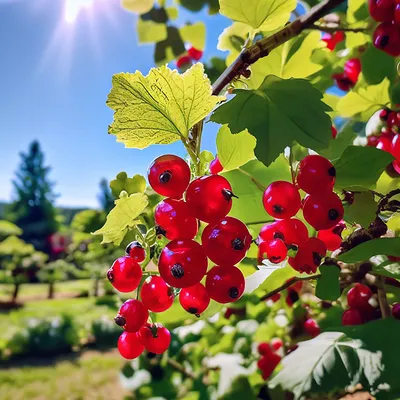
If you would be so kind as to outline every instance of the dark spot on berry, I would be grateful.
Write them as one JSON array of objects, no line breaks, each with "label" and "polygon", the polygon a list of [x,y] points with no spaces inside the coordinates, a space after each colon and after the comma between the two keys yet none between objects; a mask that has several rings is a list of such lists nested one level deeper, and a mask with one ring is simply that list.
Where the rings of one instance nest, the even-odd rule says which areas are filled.
[{"label": "dark spot on berry", "polygon": [[293,244],[289,245],[286,246],[288,250],[297,251],[298,251],[298,246]]},{"label": "dark spot on berry", "polygon": [[192,314],[198,314],[198,309],[193,307],[190,307],[187,311]]},{"label": "dark spot on berry", "polygon": [[161,226],[158,225],[155,227],[156,235],[161,235],[166,236],[166,230],[161,227]]},{"label": "dark spot on berry", "polygon": [[174,278],[179,279],[183,277],[184,275],[184,269],[181,264],[176,264],[172,266],[171,270],[171,274],[172,274]]},{"label": "dark spot on berry", "polygon": [[243,241],[239,238],[235,238],[231,243],[234,250],[238,250],[239,251],[244,249],[244,245]]},{"label": "dark spot on berry", "polygon": [[112,284],[114,280],[114,275],[112,269],[110,269],[109,271],[108,269],[107,276],[108,279]]},{"label": "dark spot on berry", "polygon": [[288,296],[292,303],[294,303],[298,301],[299,299],[299,293],[298,295],[297,291],[293,290],[289,290],[288,295]]},{"label": "dark spot on berry", "polygon": [[161,175],[160,173],[159,179],[160,183],[164,183],[163,184],[167,183],[171,180],[172,176],[172,172],[168,170],[166,171],[164,171]]},{"label": "dark spot on berry", "polygon": [[157,357],[157,354],[150,352],[149,353],[148,351],[147,356],[149,359],[153,359]]},{"label": "dark spot on berry", "polygon": [[284,241],[284,236],[282,232],[276,231],[278,232],[275,232],[273,236],[275,240],[276,239],[282,239],[280,240]]},{"label": "dark spot on berry", "polygon": [[283,259],[279,256],[272,256],[271,258],[270,256],[270,261],[274,263],[277,263],[281,261]]},{"label": "dark spot on berry", "polygon": [[134,242],[129,243],[126,248],[126,253],[129,257],[131,249],[134,248],[138,247],[139,248],[143,248],[143,247],[140,242],[136,241],[132,241]]},{"label": "dark spot on berry", "polygon": [[231,287],[228,292],[230,298],[234,299],[238,298],[239,294],[239,291],[237,287]]},{"label": "dark spot on berry", "polygon": [[125,318],[119,315],[115,317],[114,320],[117,325],[123,327],[126,323],[126,322]]},{"label": "dark spot on berry", "polygon": [[339,212],[335,209],[330,209],[328,213],[328,218],[333,221],[337,219],[338,219],[339,215]]},{"label": "dark spot on berry", "polygon": [[313,263],[317,266],[319,266],[321,262],[322,258],[320,254],[316,252],[311,253],[313,254]]},{"label": "dark spot on berry", "polygon": [[389,44],[390,38],[389,36],[383,36],[378,44],[379,47],[383,49],[384,48]]},{"label": "dark spot on berry", "polygon": [[279,214],[283,212],[283,207],[277,204],[276,204],[272,207],[274,212],[278,214]]},{"label": "dark spot on berry", "polygon": [[328,174],[332,177],[335,177],[336,175],[336,171],[334,167],[330,167],[328,170]]},{"label": "dark spot on berry", "polygon": [[232,193],[233,192],[227,189],[222,189],[222,194],[225,199],[225,200],[230,201],[233,197],[238,198],[237,196]]}]

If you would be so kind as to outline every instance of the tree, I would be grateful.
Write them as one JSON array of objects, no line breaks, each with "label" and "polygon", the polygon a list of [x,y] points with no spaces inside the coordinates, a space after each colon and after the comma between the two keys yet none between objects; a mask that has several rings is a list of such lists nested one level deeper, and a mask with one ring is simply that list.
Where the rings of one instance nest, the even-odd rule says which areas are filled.
[{"label": "tree", "polygon": [[39,270],[38,275],[39,279],[44,282],[48,283],[48,299],[54,298],[55,286],[56,282],[59,282],[65,280],[67,276],[67,272],[73,271],[74,267],[70,264],[64,260],[60,259],[46,264]]},{"label": "tree", "polygon": [[44,155],[38,141],[34,141],[30,145],[27,153],[21,153],[21,163],[15,179],[13,183],[15,194],[15,199],[11,207],[11,218],[23,231],[22,238],[29,243],[33,244],[35,248],[42,251],[49,252],[49,245],[47,240],[50,235],[57,231],[57,223],[53,203],[56,196],[53,191],[54,183],[49,180],[50,167],[44,166]]},{"label": "tree", "polygon": [[114,200],[115,200],[110,189],[108,181],[104,178],[100,181],[100,192],[98,196],[98,199],[101,206],[101,209],[105,211],[107,213],[113,208],[114,204]]}]

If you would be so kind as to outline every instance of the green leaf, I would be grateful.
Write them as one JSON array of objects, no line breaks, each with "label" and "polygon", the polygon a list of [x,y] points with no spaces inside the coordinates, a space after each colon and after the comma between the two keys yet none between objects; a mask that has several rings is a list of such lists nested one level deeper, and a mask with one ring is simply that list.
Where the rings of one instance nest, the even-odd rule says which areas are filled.
[{"label": "green leaf", "polygon": [[[234,200],[230,215],[235,217],[247,224],[261,223],[272,219],[265,211],[262,202],[263,187],[267,187],[271,183],[276,180],[290,180],[291,178],[289,166],[287,161],[284,156],[280,156],[274,163],[267,167],[257,160],[252,160],[240,168],[222,174],[231,183],[233,192],[240,198]],[[254,181],[262,185],[261,189]]]},{"label": "green leaf", "polygon": [[389,79],[385,78],[380,84],[367,86],[368,87],[359,87],[350,92],[340,99],[337,105],[337,109],[342,117],[351,117],[357,114],[365,112],[372,114],[379,109],[384,107],[390,103],[389,91],[390,83]]},{"label": "green leaf", "polygon": [[178,18],[179,14],[179,12],[177,8],[175,7],[166,7],[165,10],[170,20],[174,20]]},{"label": "green leaf", "polygon": [[154,43],[168,39],[167,38],[167,25],[160,23],[156,23],[150,20],[146,21],[139,17],[137,24],[137,28],[138,38],[139,43]]},{"label": "green leaf", "polygon": [[387,225],[388,229],[389,229],[395,232],[395,233],[397,237],[400,233],[400,212],[395,212],[397,213],[393,213],[387,222]]},{"label": "green leaf", "polygon": [[394,158],[387,152],[369,146],[365,147],[355,146],[348,146],[345,150],[338,161],[335,163],[336,177],[335,187],[339,189],[345,189],[350,190],[355,189],[362,190],[374,188],[380,176],[387,166]]},{"label": "green leaf", "polygon": [[289,19],[291,13],[296,7],[296,0],[220,0],[220,13],[233,20],[244,23],[252,27],[252,28],[267,31],[271,31],[284,25]]},{"label": "green leaf", "polygon": [[324,264],[319,267],[320,274],[321,272],[321,277],[318,278],[316,286],[316,296],[322,300],[332,301],[336,301],[340,296],[341,292],[340,287],[340,279],[339,281],[340,269],[335,265]]},{"label": "green leaf", "polygon": [[180,30],[181,36],[184,42],[188,42],[195,48],[199,50],[204,50],[206,37],[206,29],[205,24],[201,22],[198,22],[193,24],[183,26]]},{"label": "green leaf", "polygon": [[35,251],[34,245],[30,244],[26,243],[26,242],[14,235],[11,235],[1,242],[0,243],[0,255],[7,256],[25,256],[33,254]]},{"label": "green leaf", "polygon": [[341,157],[346,148],[353,144],[354,140],[357,136],[353,130],[351,126],[346,126],[343,131],[339,131],[335,139],[332,136],[330,139],[327,148],[320,150],[319,154],[331,160],[335,160]]},{"label": "green leaf", "polygon": [[212,121],[228,125],[232,133],[238,133],[246,129],[257,138],[256,157],[266,165],[270,165],[286,147],[292,144],[293,140],[304,146],[315,150],[321,148],[326,147],[331,136],[331,118],[325,113],[331,109],[321,101],[322,94],[311,85],[307,80],[295,79],[284,80],[272,75],[266,78],[258,90],[235,90],[235,97],[218,108],[211,117]]},{"label": "green leaf", "polygon": [[387,260],[386,261],[378,265],[373,265],[373,271],[378,274],[384,276],[391,277],[396,279],[400,279],[400,263],[395,261]]},{"label": "green leaf", "polygon": [[246,131],[235,134],[231,133],[228,126],[224,125],[218,132],[216,142],[218,157],[225,170],[231,170],[239,167],[245,164],[252,159],[254,159],[254,149],[256,145],[256,139]]},{"label": "green leaf", "polygon": [[146,188],[146,181],[144,177],[138,174],[129,179],[126,172],[120,172],[115,179],[110,182],[110,186],[112,193],[115,198],[119,198],[121,191],[127,191],[128,195],[141,192],[144,193]]},{"label": "green leaf", "polygon": [[342,332],[326,332],[311,340],[298,343],[299,347],[293,352],[284,358],[281,363],[282,368],[269,384],[270,387],[279,387],[294,393],[295,400],[313,395],[313,397],[320,398],[349,386],[362,385],[363,389],[380,398],[397,398],[400,388],[396,366],[400,355],[400,348],[397,343],[400,332],[400,321],[389,318],[362,325],[342,328]]},{"label": "green leaf", "polygon": [[107,105],[115,111],[114,121],[109,128],[109,133],[116,136],[118,142],[123,142],[126,147],[143,149],[152,144],[168,144],[187,137],[190,128],[209,114],[215,106],[223,97],[212,96],[210,81],[205,77],[203,65],[198,63],[181,75],[176,70],[172,70],[165,66],[151,69],[149,73],[145,78],[138,70],[135,74],[125,73],[114,75],[113,80],[113,87],[107,101]]},{"label": "green leaf", "polygon": [[[391,191],[400,187],[400,176],[391,177],[385,170],[380,177],[377,183],[376,187],[376,191],[380,193],[385,194],[389,193]],[[397,196],[393,198],[400,200],[400,196]]]},{"label": "green leaf", "polygon": [[165,65],[167,63],[176,59],[185,53],[186,51],[185,45],[181,37],[180,32],[176,27],[172,26],[167,26],[167,38],[164,40],[156,43],[154,54],[154,59],[157,66]]},{"label": "green leaf", "polygon": [[102,228],[93,233],[95,235],[103,235],[103,239],[102,243],[113,243],[118,246],[121,243],[129,228],[133,227],[139,223],[138,217],[144,210],[148,204],[147,196],[142,193],[136,193],[128,196],[128,194],[123,192],[120,199],[115,201],[115,207],[110,212],[107,218],[106,222]]},{"label": "green leaf", "polygon": [[287,265],[285,267],[275,270],[258,288],[268,293],[277,288],[283,284],[289,279],[294,277],[299,274],[291,266]]},{"label": "green leaf", "polygon": [[[370,18],[366,1],[362,0],[349,0],[347,10],[347,22],[349,26],[356,28],[367,28]],[[363,45],[371,40],[371,35],[363,32],[346,32],[346,48],[352,49]]]},{"label": "green leaf", "polygon": [[345,220],[352,223],[356,223],[360,225],[365,228],[368,228],[371,222],[373,222],[376,216],[377,204],[374,200],[374,196],[369,192],[364,192],[360,193],[354,193],[354,200],[352,204],[345,208]]},{"label": "green leaf", "polygon": [[246,283],[245,286],[245,293],[249,294],[250,293],[251,293],[261,286],[265,280],[269,278],[273,273],[282,268],[281,266],[277,265],[272,265],[267,267],[265,266],[261,266],[259,267],[261,268],[245,278]]},{"label": "green leaf", "polygon": [[139,14],[143,14],[148,12],[153,8],[154,0],[121,0],[121,4],[123,8],[124,8],[128,11]]},{"label": "green leaf", "polygon": [[346,263],[353,263],[367,260],[372,257],[377,255],[381,255],[400,256],[400,236],[395,238],[380,238],[372,240],[362,243],[345,253],[340,255],[338,259]]},{"label": "green leaf", "polygon": [[374,85],[378,84],[386,77],[391,78],[395,76],[396,72],[396,65],[395,58],[382,51],[378,49],[374,46],[370,45],[366,51],[361,55],[362,70],[365,81],[370,85]]}]

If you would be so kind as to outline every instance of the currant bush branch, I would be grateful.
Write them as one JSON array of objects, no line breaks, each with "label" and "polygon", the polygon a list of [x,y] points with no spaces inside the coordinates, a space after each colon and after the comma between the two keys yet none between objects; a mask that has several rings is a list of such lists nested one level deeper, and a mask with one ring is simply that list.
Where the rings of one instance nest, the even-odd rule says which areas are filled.
[{"label": "currant bush branch", "polygon": [[194,374],[190,371],[188,371],[185,367],[175,360],[169,357],[167,363],[173,368],[184,375],[186,377],[191,379],[195,379],[197,378],[195,374]]},{"label": "currant bush branch", "polygon": [[346,32],[361,33],[365,33],[369,31],[369,27],[360,28],[356,28],[346,27],[338,25],[336,26],[326,26],[314,24],[307,29],[317,30],[328,33],[334,33],[339,31]]},{"label": "currant bush branch", "polygon": [[[381,212],[386,210],[393,211],[391,208],[390,199],[395,196],[400,194],[400,188],[399,188],[391,191],[382,197],[378,204],[377,213],[378,214]],[[394,204],[394,208],[397,209],[396,204]]]},{"label": "currant bush branch", "polygon": [[376,285],[378,289],[378,299],[380,310],[381,310],[382,318],[386,318],[390,317],[391,313],[391,310],[388,302],[384,285],[384,278],[380,276],[376,276]]}]

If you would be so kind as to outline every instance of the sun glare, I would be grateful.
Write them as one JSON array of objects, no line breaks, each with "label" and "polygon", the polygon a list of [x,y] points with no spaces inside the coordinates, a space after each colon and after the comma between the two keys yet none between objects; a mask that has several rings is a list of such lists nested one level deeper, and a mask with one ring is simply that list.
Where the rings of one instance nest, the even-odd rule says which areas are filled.
[{"label": "sun glare", "polygon": [[65,5],[65,12],[64,17],[66,22],[71,24],[74,23],[79,14],[82,10],[90,8],[93,4],[95,0],[66,0]]}]

